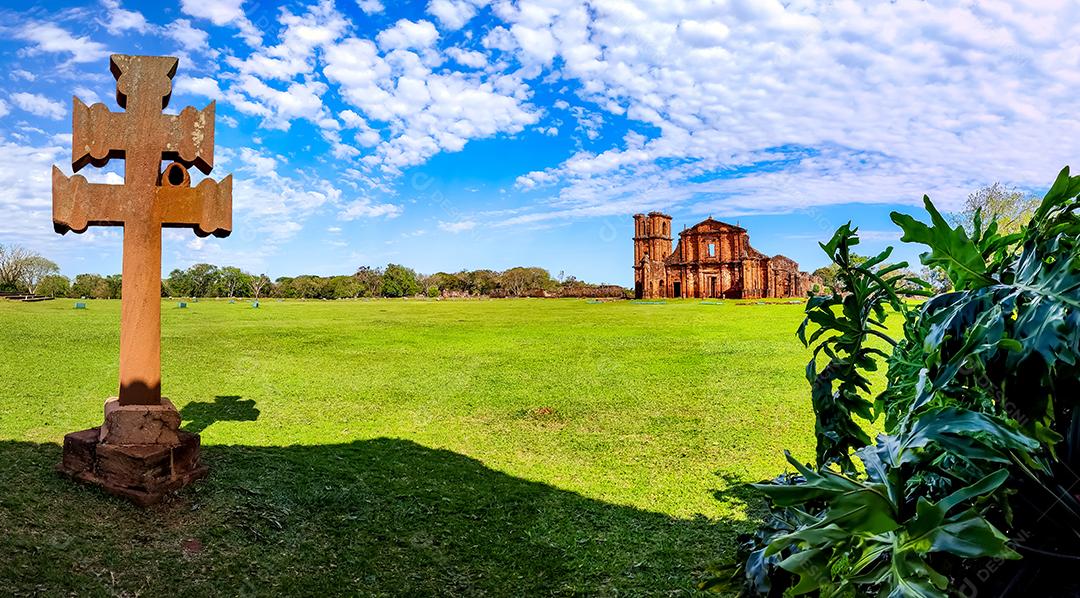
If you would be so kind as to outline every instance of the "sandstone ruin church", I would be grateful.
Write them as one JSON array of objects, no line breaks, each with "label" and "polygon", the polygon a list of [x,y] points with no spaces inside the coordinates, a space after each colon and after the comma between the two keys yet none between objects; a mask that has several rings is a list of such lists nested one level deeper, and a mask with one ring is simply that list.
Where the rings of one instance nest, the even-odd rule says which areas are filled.
[{"label": "sandstone ruin church", "polygon": [[671,216],[656,211],[646,215],[636,213],[634,243],[635,297],[648,299],[659,298],[739,298],[743,299],[805,297],[811,285],[809,274],[800,271],[797,263],[782,255],[769,257],[750,246],[746,229],[709,218],[679,233],[679,242],[672,251]]}]

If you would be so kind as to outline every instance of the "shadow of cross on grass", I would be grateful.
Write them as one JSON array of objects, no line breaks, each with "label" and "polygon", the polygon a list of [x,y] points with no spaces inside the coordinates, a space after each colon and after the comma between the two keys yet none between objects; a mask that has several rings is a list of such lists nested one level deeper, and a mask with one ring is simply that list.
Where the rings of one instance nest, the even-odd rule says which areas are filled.
[{"label": "shadow of cross on grass", "polygon": [[212,424],[219,421],[256,421],[261,413],[255,406],[255,401],[250,399],[244,400],[234,395],[216,396],[214,402],[191,402],[185,405],[180,411],[181,419],[187,422],[182,429],[188,432],[197,434],[203,431]]},{"label": "shadow of cross on grass", "polygon": [[734,554],[736,534],[753,526],[738,512],[725,519],[680,518],[605,501],[498,471],[471,457],[401,439],[377,438],[340,444],[273,446],[210,445],[202,447],[212,475],[149,512],[58,477],[50,468],[60,457],[59,445],[0,441],[0,579],[6,592],[16,595],[175,594],[178,587],[185,596],[245,595],[254,596],[690,596],[710,565]]}]

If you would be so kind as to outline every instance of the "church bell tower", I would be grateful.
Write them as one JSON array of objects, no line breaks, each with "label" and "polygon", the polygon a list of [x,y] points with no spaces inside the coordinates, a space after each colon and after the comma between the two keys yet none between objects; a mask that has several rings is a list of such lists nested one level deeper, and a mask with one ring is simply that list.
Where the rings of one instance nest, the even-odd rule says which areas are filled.
[{"label": "church bell tower", "polygon": [[634,242],[635,298],[663,298],[667,296],[664,260],[672,253],[671,216],[658,212],[651,212],[647,215],[643,214],[634,215],[635,227]]}]

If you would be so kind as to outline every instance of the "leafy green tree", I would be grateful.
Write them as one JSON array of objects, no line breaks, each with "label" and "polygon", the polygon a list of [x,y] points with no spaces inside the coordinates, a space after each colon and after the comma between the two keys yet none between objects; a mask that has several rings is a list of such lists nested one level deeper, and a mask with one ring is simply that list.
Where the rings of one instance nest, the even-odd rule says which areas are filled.
[{"label": "leafy green tree", "polygon": [[57,274],[54,274],[43,277],[37,286],[34,292],[43,296],[60,297],[68,297],[71,287],[71,282],[67,277]]},{"label": "leafy green tree", "polygon": [[355,276],[346,276],[335,276],[331,278],[330,283],[333,298],[337,299],[348,298],[357,298],[363,291],[363,287]]},{"label": "leafy green tree", "polygon": [[122,274],[114,274],[105,277],[107,298],[114,299],[118,299],[122,298]]},{"label": "leafy green tree", "polygon": [[71,296],[76,297],[83,297],[99,299],[105,299],[110,297],[109,283],[105,278],[97,274],[84,273],[76,276],[70,292]]},{"label": "leafy green tree", "polygon": [[1016,188],[1006,187],[997,181],[970,194],[966,199],[962,210],[949,216],[954,225],[962,226],[970,236],[976,226],[975,222],[977,213],[982,222],[996,221],[999,233],[1010,234],[1018,232],[1030,221],[1040,204],[1039,198]]},{"label": "leafy green tree", "polygon": [[466,290],[466,282],[463,278],[462,273],[454,274],[443,272],[439,272],[426,278],[425,285],[428,288],[434,287],[438,291],[462,292]]},{"label": "leafy green tree", "polygon": [[194,298],[210,296],[211,292],[218,283],[221,274],[219,268],[211,264],[204,263],[200,263],[192,266],[187,269],[187,275],[190,280],[190,296]]},{"label": "leafy green tree", "polygon": [[516,267],[504,271],[499,277],[500,286],[509,294],[515,296],[521,296],[530,291],[551,290],[555,287],[556,283],[551,277],[547,270],[536,267]]},{"label": "leafy green tree", "polygon": [[353,274],[361,288],[361,292],[362,296],[371,297],[376,297],[382,295],[383,277],[383,273],[381,269],[362,266]]},{"label": "leafy green tree", "polygon": [[499,278],[497,273],[491,270],[483,270],[468,271],[464,276],[465,290],[474,295],[486,295],[497,289],[499,284]]},{"label": "leafy green tree", "polygon": [[[844,280],[841,276],[840,266],[835,263],[819,268],[812,273],[812,276],[819,278],[826,289],[841,291],[845,290],[843,286]],[[867,261],[869,258],[852,252],[849,257],[850,263],[857,266]]]},{"label": "leafy green tree", "polygon": [[420,292],[420,287],[417,275],[413,270],[397,264],[388,264],[385,270],[383,277],[382,291],[384,296],[391,297],[406,297],[415,295]]},{"label": "leafy green tree", "polygon": [[192,278],[188,270],[180,269],[173,269],[165,280],[164,284],[170,297],[183,297],[192,296],[194,286]]},{"label": "leafy green tree", "polygon": [[234,266],[226,266],[220,269],[217,281],[221,288],[221,292],[218,296],[226,296],[231,298],[249,288],[252,277],[253,276]]},{"label": "leafy green tree", "polygon": [[292,283],[294,278],[282,276],[274,280],[274,296],[281,298],[297,298],[296,291]]},{"label": "leafy green tree", "polygon": [[47,276],[59,274],[59,266],[54,262],[39,255],[32,255],[27,257],[23,260],[21,282],[30,294],[35,294],[36,289],[41,281]]}]

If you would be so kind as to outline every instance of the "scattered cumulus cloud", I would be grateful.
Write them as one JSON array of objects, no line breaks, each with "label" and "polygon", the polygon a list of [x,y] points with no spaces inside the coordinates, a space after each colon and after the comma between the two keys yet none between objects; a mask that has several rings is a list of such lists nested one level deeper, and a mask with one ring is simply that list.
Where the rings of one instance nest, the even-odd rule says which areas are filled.
[{"label": "scattered cumulus cloud", "polygon": [[416,21],[410,21],[406,19],[401,19],[394,26],[379,33],[376,38],[379,45],[384,51],[403,49],[424,49],[435,43],[440,35],[432,23],[424,20]]},{"label": "scattered cumulus cloud", "polygon": [[338,216],[341,220],[350,221],[362,218],[376,218],[381,217],[394,218],[402,214],[402,210],[401,206],[389,203],[377,203],[368,198],[359,198],[343,204]]},{"label": "scattered cumulus cloud", "polygon": [[66,114],[66,110],[64,104],[39,94],[23,92],[19,92],[10,95],[11,102],[22,110],[38,116],[53,119],[62,119]]},{"label": "scattered cumulus cloud", "polygon": [[358,7],[365,13],[369,15],[381,13],[385,10],[385,7],[380,0],[357,0]]},{"label": "scattered cumulus cloud", "polygon": [[105,58],[109,54],[104,44],[92,40],[87,36],[75,36],[65,29],[52,23],[36,22],[29,22],[18,25],[13,32],[13,37],[32,43],[31,45],[19,51],[22,56],[32,56],[43,53],[56,54],[68,54],[70,63],[79,63],[96,62]]},{"label": "scattered cumulus cloud", "polygon": [[164,27],[162,31],[165,35],[178,43],[181,48],[188,52],[205,53],[215,58],[219,53],[209,47],[209,35],[206,31],[192,25],[191,20],[182,18],[175,20]]},{"label": "scattered cumulus cloud", "polygon": [[475,229],[477,225],[477,222],[470,220],[460,220],[462,221],[450,222],[438,221],[438,228],[444,231],[456,234],[459,233]]},{"label": "scattered cumulus cloud", "polygon": [[252,47],[258,47],[262,40],[262,34],[247,17],[243,9],[244,0],[214,0],[207,2],[200,0],[180,0],[181,12],[195,18],[208,20],[215,25],[220,27],[227,26],[235,27],[238,31],[238,36]]},{"label": "scattered cumulus cloud", "polygon": [[217,80],[210,77],[194,77],[186,75],[180,75],[175,78],[173,85],[174,93],[189,94],[206,97],[211,99],[221,97],[221,92]]},{"label": "scattered cumulus cloud", "polygon": [[102,6],[107,10],[103,22],[106,29],[111,35],[119,35],[130,30],[141,33],[148,32],[152,28],[144,16],[139,12],[122,8],[119,0],[102,0]]},{"label": "scattered cumulus cloud", "polygon": [[460,29],[468,23],[477,13],[478,9],[488,4],[487,0],[433,0],[428,4],[427,12],[436,17],[444,28],[451,31]]}]

